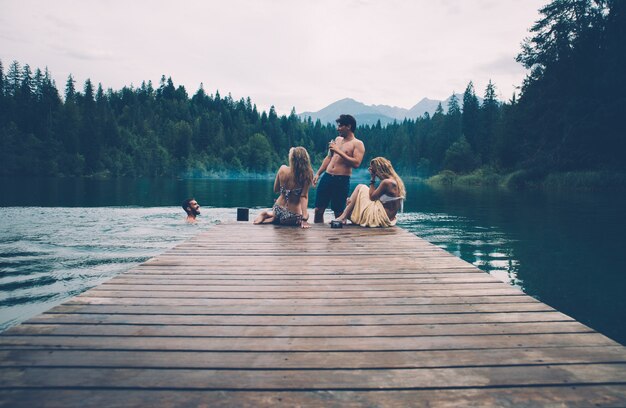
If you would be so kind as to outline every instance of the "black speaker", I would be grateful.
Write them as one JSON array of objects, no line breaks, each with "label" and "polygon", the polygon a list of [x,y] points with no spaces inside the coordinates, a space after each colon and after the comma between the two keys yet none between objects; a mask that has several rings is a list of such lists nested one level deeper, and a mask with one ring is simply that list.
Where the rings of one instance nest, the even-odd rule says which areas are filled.
[{"label": "black speaker", "polygon": [[249,221],[249,209],[247,208],[237,208],[237,221]]}]

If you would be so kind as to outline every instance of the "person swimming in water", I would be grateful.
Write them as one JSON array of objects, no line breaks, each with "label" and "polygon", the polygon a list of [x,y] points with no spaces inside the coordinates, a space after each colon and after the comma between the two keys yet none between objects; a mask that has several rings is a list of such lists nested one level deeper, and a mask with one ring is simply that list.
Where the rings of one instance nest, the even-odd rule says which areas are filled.
[{"label": "person swimming in water", "polygon": [[182,209],[187,213],[186,222],[189,223],[196,223],[196,219],[197,215],[200,215],[200,206],[197,201],[193,198],[189,198],[184,200],[182,204]]}]

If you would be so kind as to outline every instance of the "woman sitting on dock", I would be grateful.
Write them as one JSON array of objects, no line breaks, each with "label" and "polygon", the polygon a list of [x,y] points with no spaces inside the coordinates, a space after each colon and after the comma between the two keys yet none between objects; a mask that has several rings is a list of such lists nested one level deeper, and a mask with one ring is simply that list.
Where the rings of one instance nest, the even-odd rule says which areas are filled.
[{"label": "woman sitting on dock", "polygon": [[309,228],[308,220],[309,216],[307,209],[308,203],[308,192],[313,179],[313,172],[309,156],[307,150],[303,147],[292,147],[289,152],[289,166],[283,165],[279,169],[276,176],[274,186],[274,193],[280,193],[272,209],[261,212],[258,217],[254,220],[254,224],[264,224],[271,223],[283,225],[297,225],[303,228]]},{"label": "woman sitting on dock", "polygon": [[[396,224],[396,215],[402,206],[402,202],[406,196],[406,192],[404,184],[393,168],[390,161],[382,157],[376,157],[370,161],[369,171],[371,176],[369,187],[362,184],[358,185],[348,200],[346,209],[336,220],[345,224],[348,218],[355,224],[365,227],[390,227]],[[381,180],[377,188],[376,183],[377,176]]]}]

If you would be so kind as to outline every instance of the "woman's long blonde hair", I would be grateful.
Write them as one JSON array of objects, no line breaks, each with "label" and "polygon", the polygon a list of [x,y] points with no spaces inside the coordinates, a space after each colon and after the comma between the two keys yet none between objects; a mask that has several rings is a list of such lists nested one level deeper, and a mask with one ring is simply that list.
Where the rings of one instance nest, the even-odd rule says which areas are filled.
[{"label": "woman's long blonde hair", "polygon": [[392,178],[395,180],[398,187],[399,195],[404,198],[406,198],[406,192],[405,187],[403,182],[394,169],[390,161],[383,157],[376,157],[370,161],[370,165],[375,174],[381,179]]},{"label": "woman's long blonde hair", "polygon": [[289,152],[289,165],[293,175],[296,186],[304,187],[312,184],[313,176],[313,172],[309,155],[305,147],[298,147],[292,147]]}]

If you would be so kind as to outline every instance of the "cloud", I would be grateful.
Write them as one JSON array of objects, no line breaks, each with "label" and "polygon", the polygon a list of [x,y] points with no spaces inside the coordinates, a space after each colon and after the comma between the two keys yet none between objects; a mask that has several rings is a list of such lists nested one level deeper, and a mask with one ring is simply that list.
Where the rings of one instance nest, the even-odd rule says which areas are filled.
[{"label": "cloud", "polygon": [[94,61],[103,60],[112,60],[114,55],[112,52],[103,50],[73,50],[69,49],[65,51],[65,54],[71,57],[82,60]]},{"label": "cloud", "polygon": [[501,55],[485,64],[479,66],[478,68],[482,73],[494,75],[506,74],[513,75],[517,75],[521,73],[526,71],[524,67],[519,63],[515,61],[515,58],[510,55]]},{"label": "cloud", "polygon": [[60,17],[50,13],[46,13],[44,16],[44,20],[55,28],[65,30],[76,32],[77,31],[81,31],[82,27],[74,21],[68,20],[66,16]]}]

